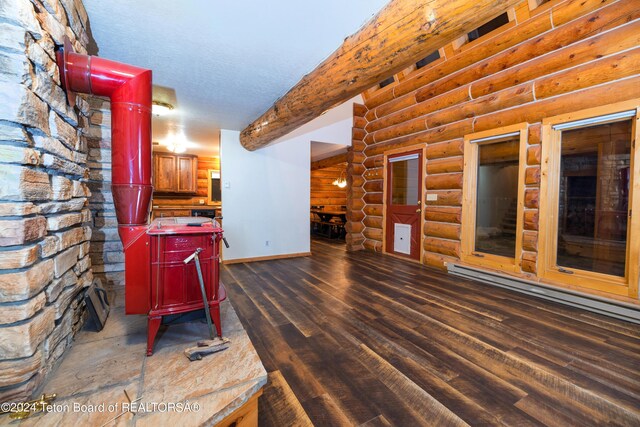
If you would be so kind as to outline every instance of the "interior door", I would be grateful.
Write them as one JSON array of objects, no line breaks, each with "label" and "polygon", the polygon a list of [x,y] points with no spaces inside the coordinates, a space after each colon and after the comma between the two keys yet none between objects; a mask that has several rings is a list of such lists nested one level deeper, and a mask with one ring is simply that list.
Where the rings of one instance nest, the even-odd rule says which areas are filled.
[{"label": "interior door", "polygon": [[409,257],[416,260],[420,260],[420,249],[422,185],[422,149],[398,154],[387,156],[386,197],[386,210],[385,215],[386,227],[386,252]]}]

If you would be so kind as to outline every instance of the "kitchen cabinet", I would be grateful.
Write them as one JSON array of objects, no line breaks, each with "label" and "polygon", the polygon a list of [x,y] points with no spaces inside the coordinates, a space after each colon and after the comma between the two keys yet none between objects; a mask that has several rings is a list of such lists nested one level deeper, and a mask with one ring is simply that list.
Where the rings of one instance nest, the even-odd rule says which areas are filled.
[{"label": "kitchen cabinet", "polygon": [[168,153],[154,153],[154,170],[153,179],[154,193],[193,194],[197,192],[197,156],[189,155],[179,155]]}]

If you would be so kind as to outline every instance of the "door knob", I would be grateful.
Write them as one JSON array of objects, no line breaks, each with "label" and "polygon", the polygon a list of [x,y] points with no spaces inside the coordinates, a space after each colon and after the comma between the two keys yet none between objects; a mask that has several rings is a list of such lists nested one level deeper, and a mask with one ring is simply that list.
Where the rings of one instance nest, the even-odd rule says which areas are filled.
[{"label": "door knob", "polygon": [[419,207],[417,210],[416,208],[416,213],[420,213],[421,211],[421,210]]}]

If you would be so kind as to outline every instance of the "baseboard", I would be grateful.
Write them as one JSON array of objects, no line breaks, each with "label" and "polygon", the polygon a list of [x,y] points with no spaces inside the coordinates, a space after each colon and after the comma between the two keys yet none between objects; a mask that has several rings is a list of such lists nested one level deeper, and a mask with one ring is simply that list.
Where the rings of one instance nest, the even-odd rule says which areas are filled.
[{"label": "baseboard", "polygon": [[304,252],[300,253],[284,254],[259,257],[241,258],[229,260],[222,260],[222,264],[228,265],[229,264],[245,263],[252,262],[272,260],[301,257],[311,256],[311,252]]},{"label": "baseboard", "polygon": [[508,289],[521,293],[571,306],[634,323],[640,324],[640,306],[567,289],[552,286],[524,279],[453,263],[447,263],[447,271],[454,275],[490,285]]}]

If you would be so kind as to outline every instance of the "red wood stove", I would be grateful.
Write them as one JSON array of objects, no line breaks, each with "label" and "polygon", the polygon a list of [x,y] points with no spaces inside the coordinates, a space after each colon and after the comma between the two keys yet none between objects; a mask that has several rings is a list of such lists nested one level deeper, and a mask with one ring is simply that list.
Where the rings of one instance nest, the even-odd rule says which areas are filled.
[{"label": "red wood stove", "polygon": [[153,342],[163,315],[173,314],[202,309],[204,304],[194,264],[185,264],[183,260],[199,248],[206,295],[218,335],[221,335],[219,302],[224,299],[224,290],[219,284],[219,243],[222,238],[222,231],[217,223],[211,222],[190,226],[180,219],[165,219],[148,224],[149,208],[153,190],[151,182],[152,166],[151,151],[152,71],[98,57],[75,53],[71,42],[65,37],[64,45],[57,48],[56,58],[62,84],[70,104],[75,105],[75,92],[109,97],[111,104],[111,145],[112,193],[125,255],[125,310],[127,314],[144,314],[148,316],[148,355],[152,354]]},{"label": "red wood stove", "polygon": [[215,326],[218,336],[222,336],[219,305],[226,297],[226,293],[219,281],[219,250],[223,232],[217,222],[200,218],[158,218],[132,239],[131,244],[125,248],[125,281],[126,285],[125,300],[126,314],[148,314],[147,356],[152,354],[154,340],[159,328],[163,316],[204,309],[204,305],[194,261],[187,264],[183,261],[200,248],[199,258],[212,322]]}]

